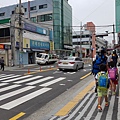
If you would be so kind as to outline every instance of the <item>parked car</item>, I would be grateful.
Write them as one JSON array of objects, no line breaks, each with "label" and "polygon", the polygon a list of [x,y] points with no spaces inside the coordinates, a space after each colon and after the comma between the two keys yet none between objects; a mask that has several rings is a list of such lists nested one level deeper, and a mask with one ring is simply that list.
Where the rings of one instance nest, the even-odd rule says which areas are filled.
[{"label": "parked car", "polygon": [[58,62],[58,66],[59,70],[62,70],[65,69],[63,70],[67,69],[76,70],[76,71],[81,68],[84,68],[84,63],[80,57],[66,57],[62,60],[59,60]]}]

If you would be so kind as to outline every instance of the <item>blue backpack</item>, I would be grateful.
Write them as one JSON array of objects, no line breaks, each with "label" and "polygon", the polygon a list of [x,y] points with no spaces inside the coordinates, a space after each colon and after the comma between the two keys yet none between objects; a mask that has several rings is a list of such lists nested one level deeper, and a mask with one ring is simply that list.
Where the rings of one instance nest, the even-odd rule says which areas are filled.
[{"label": "blue backpack", "polygon": [[99,72],[98,75],[98,88],[102,90],[106,90],[108,88],[109,82],[108,77],[108,73],[103,73]]},{"label": "blue backpack", "polygon": [[99,56],[96,56],[96,60],[93,62],[93,66],[92,73],[96,75],[99,71],[100,73],[100,69],[99,68],[102,63],[106,64],[107,60],[105,57],[106,56],[100,55],[102,56],[97,55]]}]

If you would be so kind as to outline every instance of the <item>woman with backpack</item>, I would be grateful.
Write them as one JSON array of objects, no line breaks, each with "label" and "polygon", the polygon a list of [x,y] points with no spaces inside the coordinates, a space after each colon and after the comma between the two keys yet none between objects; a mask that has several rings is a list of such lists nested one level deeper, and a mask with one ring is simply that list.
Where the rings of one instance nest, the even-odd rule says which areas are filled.
[{"label": "woman with backpack", "polygon": [[110,95],[111,93],[112,91],[112,95],[115,95],[116,90],[116,86],[118,83],[118,70],[114,62],[115,61],[111,61],[109,65],[108,72],[110,78],[112,82],[112,85],[110,85]]}]

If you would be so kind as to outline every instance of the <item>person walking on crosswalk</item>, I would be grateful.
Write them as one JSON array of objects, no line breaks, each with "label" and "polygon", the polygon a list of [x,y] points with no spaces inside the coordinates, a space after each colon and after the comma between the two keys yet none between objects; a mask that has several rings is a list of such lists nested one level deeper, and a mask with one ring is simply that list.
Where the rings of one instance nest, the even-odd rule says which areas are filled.
[{"label": "person walking on crosswalk", "polygon": [[100,67],[100,73],[99,71],[95,78],[98,86],[97,86],[98,100],[98,111],[101,112],[102,110],[101,103],[103,95],[105,99],[105,106],[108,106],[108,99],[107,94],[109,86],[109,84],[110,82],[112,86],[112,83],[110,79],[109,78],[108,71],[107,73],[107,68],[106,64],[101,64]]}]

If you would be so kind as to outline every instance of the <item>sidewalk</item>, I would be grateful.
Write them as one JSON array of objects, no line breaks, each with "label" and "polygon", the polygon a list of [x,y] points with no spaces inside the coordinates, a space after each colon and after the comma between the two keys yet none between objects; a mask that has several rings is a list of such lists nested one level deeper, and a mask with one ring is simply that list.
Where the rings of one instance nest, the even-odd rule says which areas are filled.
[{"label": "sidewalk", "polygon": [[29,65],[25,65],[21,68],[18,66],[9,66],[11,67],[5,66],[4,70],[5,68],[5,72],[7,69],[8,71],[11,70],[23,69],[27,67],[36,66],[38,64],[27,64]]}]

